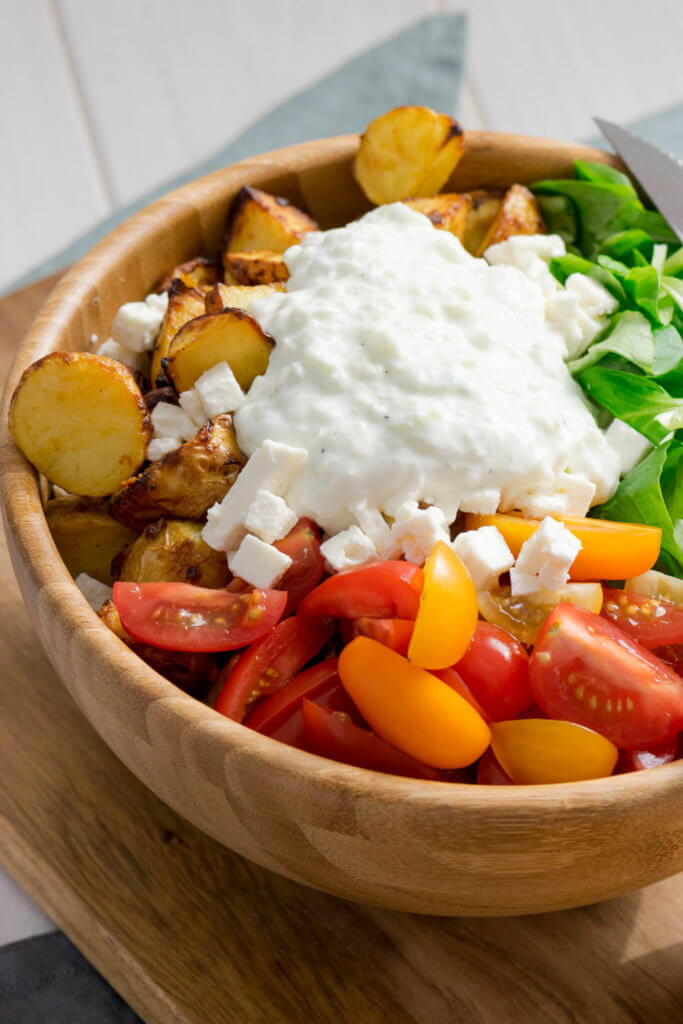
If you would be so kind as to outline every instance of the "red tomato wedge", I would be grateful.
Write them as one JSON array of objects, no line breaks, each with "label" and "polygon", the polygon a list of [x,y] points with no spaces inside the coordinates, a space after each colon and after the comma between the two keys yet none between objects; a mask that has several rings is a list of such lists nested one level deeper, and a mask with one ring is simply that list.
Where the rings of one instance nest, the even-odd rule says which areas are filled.
[{"label": "red tomato wedge", "polygon": [[356,636],[365,636],[375,640],[380,643],[405,656],[407,653],[414,626],[414,620],[396,619],[380,619],[366,616],[354,620],[345,640],[349,642]]},{"label": "red tomato wedge", "polygon": [[484,785],[513,785],[512,780],[503,769],[495,756],[492,749],[488,748],[478,763],[476,779],[477,784]]},{"label": "red tomato wedge", "polygon": [[[657,527],[580,517],[553,515],[559,520],[581,541],[582,546],[570,570],[570,579],[575,580],[625,579],[642,574],[652,568],[659,555],[661,544],[661,530]],[[500,530],[515,557],[519,554],[521,546],[533,533],[540,524],[540,520],[509,514],[467,515],[466,529],[470,530],[485,525],[494,525]]]},{"label": "red tomato wedge", "polygon": [[649,649],[683,643],[683,608],[672,602],[662,599],[614,589],[604,588],[604,600],[601,615]]},{"label": "red tomato wedge", "polygon": [[515,718],[529,707],[532,700],[529,679],[529,659],[526,649],[516,638],[499,627],[480,621],[476,626],[473,638],[465,654],[455,666],[457,672],[490,721],[498,721]]},{"label": "red tomato wedge", "polygon": [[553,611],[542,628],[530,659],[530,684],[533,698],[546,714],[555,719],[564,719],[596,731],[622,749],[645,749],[671,739],[683,727],[683,680],[660,660],[611,623],[601,617],[569,604],[560,604]]},{"label": "red tomato wedge", "polygon": [[113,600],[124,628],[137,640],[154,647],[173,651],[212,652],[234,650],[260,639],[279,621],[285,609],[286,595],[276,591],[249,590],[242,593],[231,593],[225,590],[203,588],[189,584],[164,582],[146,583],[116,582],[113,589]]},{"label": "red tomato wedge", "polygon": [[236,665],[227,664],[218,680],[224,684],[214,706],[221,714],[241,723],[249,706],[258,699],[275,692],[301,670],[318,652],[332,634],[332,628],[325,623],[307,622],[296,617],[292,617],[279,623],[241,655]]},{"label": "red tomato wedge", "polygon": [[410,619],[414,620],[417,614],[423,582],[423,573],[421,569],[405,561],[384,561],[339,573],[327,579],[303,600],[298,613],[300,617],[315,619],[336,617],[356,619],[361,617]]},{"label": "red tomato wedge", "polygon": [[348,716],[322,707],[308,700],[303,701],[303,717],[307,746],[313,752],[336,761],[380,772],[423,779],[439,780],[446,778],[442,773],[418,761],[394,747],[370,731],[354,724]]},{"label": "red tomato wedge", "polygon": [[302,518],[287,536],[274,544],[277,549],[292,558],[293,562],[278,585],[277,589],[285,591],[288,597],[285,615],[289,616],[295,612],[304,598],[319,584],[324,572],[324,560],[320,552],[320,533],[310,519]]},{"label": "red tomato wedge", "polygon": [[257,731],[268,733],[301,706],[304,698],[314,701],[318,696],[327,690],[341,685],[337,670],[337,658],[330,658],[296,675],[286,684],[256,706],[245,724]]}]

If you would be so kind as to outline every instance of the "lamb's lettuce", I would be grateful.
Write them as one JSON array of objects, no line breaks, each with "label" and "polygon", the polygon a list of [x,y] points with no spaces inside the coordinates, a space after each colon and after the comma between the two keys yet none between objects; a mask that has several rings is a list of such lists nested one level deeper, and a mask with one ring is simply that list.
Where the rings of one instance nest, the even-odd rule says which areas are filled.
[{"label": "lamb's lettuce", "polygon": [[683,427],[683,400],[672,397],[655,381],[642,376],[616,369],[593,366],[579,374],[578,379],[592,400],[605,408],[614,416],[622,420],[656,444],[660,443],[674,431]]},{"label": "lamb's lettuce", "polygon": [[654,329],[643,313],[627,310],[613,315],[608,327],[583,355],[567,364],[570,370],[575,376],[609,355],[617,356],[633,365],[647,375],[659,377],[676,369],[680,363],[683,370],[683,340],[677,331],[669,326]]}]

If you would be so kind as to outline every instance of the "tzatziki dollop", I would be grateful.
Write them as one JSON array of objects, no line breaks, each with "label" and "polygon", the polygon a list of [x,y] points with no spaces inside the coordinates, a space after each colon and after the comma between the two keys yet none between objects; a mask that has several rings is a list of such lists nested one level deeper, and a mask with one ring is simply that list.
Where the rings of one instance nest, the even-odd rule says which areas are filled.
[{"label": "tzatziki dollop", "polygon": [[619,477],[618,458],[596,423],[563,360],[567,347],[546,319],[544,290],[517,268],[474,259],[451,233],[435,229],[427,217],[400,203],[379,207],[345,228],[310,234],[284,255],[290,274],[287,290],[256,301],[249,310],[276,342],[266,373],[255,380],[234,420],[239,444],[248,456],[266,439],[308,450],[308,458],[286,499],[297,514],[309,516],[331,534],[356,523],[355,508],[364,503],[391,516],[410,500],[440,507],[451,522],[459,511],[486,513],[514,509],[536,515],[545,510],[583,514],[591,503],[604,501],[615,491]]}]

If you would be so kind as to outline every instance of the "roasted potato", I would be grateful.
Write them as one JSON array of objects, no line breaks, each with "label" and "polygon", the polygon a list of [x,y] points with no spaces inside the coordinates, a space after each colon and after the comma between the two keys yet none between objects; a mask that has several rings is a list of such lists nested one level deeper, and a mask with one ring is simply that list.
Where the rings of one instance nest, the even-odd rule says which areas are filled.
[{"label": "roasted potato", "polygon": [[124,643],[156,671],[187,693],[200,698],[205,697],[214,681],[219,667],[214,655],[202,653],[176,652],[153,647],[140,643],[132,638],[123,627],[117,610],[112,601],[108,599],[99,611],[100,618]]},{"label": "roasted potato", "polygon": [[453,234],[462,242],[464,241],[468,213],[472,204],[472,196],[464,194],[450,193],[427,198],[419,198],[406,201],[406,205],[429,217],[435,227],[442,230],[446,230]]},{"label": "roasted potato", "polygon": [[546,229],[536,200],[532,193],[524,185],[514,184],[506,192],[501,205],[486,235],[481,243],[480,255],[490,246],[504,241],[508,238],[517,235],[529,235],[545,233]]},{"label": "roasted potato", "polygon": [[361,137],[360,147],[353,164],[354,176],[368,198],[377,205],[417,197],[434,196],[448,179],[462,156],[464,149],[463,133],[458,123],[451,117],[422,106],[400,106],[380,116],[370,123]]},{"label": "roasted potato", "polygon": [[191,583],[208,588],[221,588],[227,585],[231,578],[225,554],[209,547],[202,538],[202,524],[185,520],[170,520],[160,519],[148,525],[141,535],[132,541],[116,560],[116,570],[121,581],[144,582],[170,581]]},{"label": "roasted potato", "polygon": [[221,268],[219,262],[203,257],[197,257],[177,266],[163,276],[154,288],[155,292],[169,291],[174,280],[180,280],[188,287],[206,286],[211,287],[221,279]]},{"label": "roasted potato", "polygon": [[249,286],[229,285],[217,283],[205,297],[205,313],[218,313],[227,308],[235,308],[248,310],[251,304],[256,298],[260,298],[275,291],[284,291],[286,286],[282,283]]},{"label": "roasted potato", "polygon": [[285,282],[289,276],[289,272],[280,254],[263,250],[247,252],[228,252],[224,254],[225,282],[229,285],[266,285],[279,282]]},{"label": "roasted potato", "polygon": [[110,513],[119,522],[137,531],[142,531],[149,522],[162,518],[201,520],[209,507],[223,498],[234,482],[246,459],[238,447],[230,414],[218,416],[202,427],[193,439],[148,466],[141,474],[126,481],[110,500]]},{"label": "roasted potato", "polygon": [[82,499],[75,496],[53,498],[46,505],[46,519],[54,541],[67,568],[74,578],[83,572],[105,584],[112,584],[111,563],[115,556],[136,539],[137,533],[113,519],[109,513],[106,501],[99,499]]},{"label": "roasted potato", "polygon": [[152,424],[140,390],[131,371],[120,362],[85,352],[55,352],[30,365],[24,373],[13,395],[10,411],[10,429],[16,443],[31,463],[53,483],[73,494],[94,497],[110,494],[144,462],[147,443],[152,432]]},{"label": "roasted potato", "polygon": [[464,239],[463,243],[468,252],[477,256],[481,254],[483,242],[502,205],[503,192],[495,190],[475,190],[467,194],[471,201],[467,214]]},{"label": "roasted potato", "polygon": [[310,217],[287,200],[248,186],[243,186],[233,200],[227,219],[224,253],[260,250],[282,253],[292,245],[299,243],[306,233],[317,230],[318,226]]},{"label": "roasted potato", "polygon": [[205,293],[198,288],[189,287],[180,280],[176,280],[171,285],[167,310],[158,335],[153,353],[150,371],[150,384],[153,389],[156,385],[157,379],[162,370],[162,360],[167,356],[171,342],[180,329],[188,322],[194,318],[203,314],[205,306]]},{"label": "roasted potato", "polygon": [[227,361],[242,389],[247,391],[255,377],[265,373],[273,344],[257,322],[244,310],[229,308],[219,313],[200,316],[184,326],[178,333],[171,344],[167,358],[166,369],[176,389],[179,393],[192,387],[203,373],[220,362]]}]

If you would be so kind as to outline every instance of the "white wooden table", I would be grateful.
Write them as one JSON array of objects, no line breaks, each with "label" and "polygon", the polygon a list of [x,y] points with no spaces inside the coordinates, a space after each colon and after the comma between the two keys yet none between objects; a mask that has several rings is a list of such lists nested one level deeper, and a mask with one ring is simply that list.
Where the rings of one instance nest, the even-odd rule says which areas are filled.
[{"label": "white wooden table", "polygon": [[[371,0],[267,0],[252,5],[233,0],[23,0],[0,0],[2,31],[0,35],[0,288],[55,252],[121,205],[207,157],[260,115],[360,52],[428,14],[462,10],[470,16],[466,74],[457,114],[465,128],[486,128],[573,139],[594,135],[591,115],[630,121],[683,101],[683,5],[678,0],[651,0],[646,4],[615,0]],[[0,944],[51,928],[50,921],[0,872]]]}]

